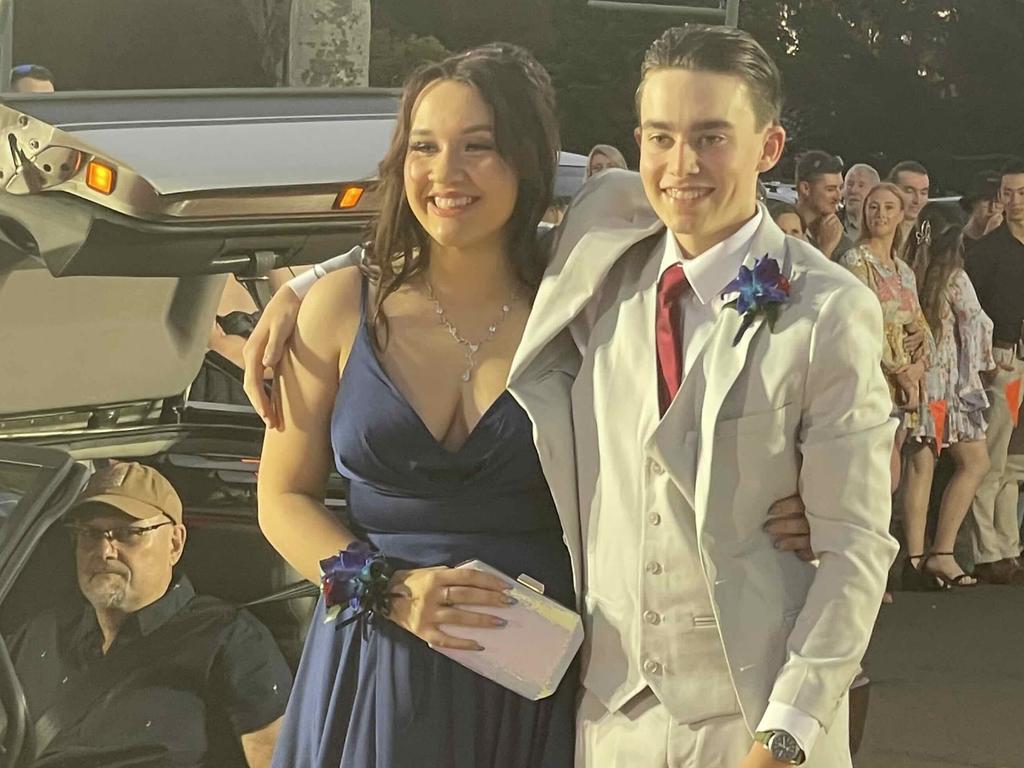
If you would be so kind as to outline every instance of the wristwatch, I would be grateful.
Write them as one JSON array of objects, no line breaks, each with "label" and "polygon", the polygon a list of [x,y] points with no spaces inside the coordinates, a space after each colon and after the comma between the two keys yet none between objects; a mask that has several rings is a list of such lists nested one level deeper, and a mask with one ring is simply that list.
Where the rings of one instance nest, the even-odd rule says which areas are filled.
[{"label": "wristwatch", "polygon": [[780,730],[755,732],[755,741],[765,747],[770,753],[774,760],[790,765],[802,765],[806,759],[805,754],[794,737],[786,731]]}]

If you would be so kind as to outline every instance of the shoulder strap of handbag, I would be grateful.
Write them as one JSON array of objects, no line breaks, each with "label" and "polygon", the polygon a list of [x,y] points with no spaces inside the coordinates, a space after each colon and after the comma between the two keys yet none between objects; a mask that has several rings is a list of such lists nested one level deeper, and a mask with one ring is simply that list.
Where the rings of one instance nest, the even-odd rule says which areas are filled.
[{"label": "shoulder strap of handbag", "polygon": [[234,609],[218,606],[195,610],[180,618],[173,618],[148,635],[132,642],[116,652],[100,659],[82,676],[61,692],[59,700],[38,718],[35,724],[35,751],[37,759],[59,733],[79,723],[100,699],[133,672],[153,663],[155,659],[166,662],[190,650],[190,636],[219,623],[226,625],[234,615]]}]

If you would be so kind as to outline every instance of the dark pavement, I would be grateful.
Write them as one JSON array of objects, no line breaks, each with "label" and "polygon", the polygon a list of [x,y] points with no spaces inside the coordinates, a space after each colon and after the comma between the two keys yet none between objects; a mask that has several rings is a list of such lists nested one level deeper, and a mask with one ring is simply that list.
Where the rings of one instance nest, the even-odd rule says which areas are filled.
[{"label": "dark pavement", "polygon": [[1024,587],[979,587],[942,593],[896,592],[894,604],[883,606],[863,668],[872,680],[870,708],[863,743],[855,762],[856,768],[1024,768]]}]

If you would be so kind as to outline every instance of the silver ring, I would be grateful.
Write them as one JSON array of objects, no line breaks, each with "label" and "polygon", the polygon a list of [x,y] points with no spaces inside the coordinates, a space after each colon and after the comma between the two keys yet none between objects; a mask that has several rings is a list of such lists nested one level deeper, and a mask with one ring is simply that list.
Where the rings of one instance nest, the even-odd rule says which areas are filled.
[{"label": "silver ring", "polygon": [[450,586],[445,586],[441,603],[442,606],[451,606],[452,604],[449,598],[449,594]]}]

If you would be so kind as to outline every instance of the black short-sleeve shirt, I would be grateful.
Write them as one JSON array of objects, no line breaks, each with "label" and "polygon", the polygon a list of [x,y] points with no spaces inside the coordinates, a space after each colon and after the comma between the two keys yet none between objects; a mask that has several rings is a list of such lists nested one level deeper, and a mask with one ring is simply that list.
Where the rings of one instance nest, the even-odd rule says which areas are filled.
[{"label": "black short-sleeve shirt", "polygon": [[[156,641],[149,636],[167,624],[172,633],[178,622],[199,611],[219,612],[217,623],[203,623],[170,652],[151,659],[147,653],[135,672],[110,683],[113,694],[100,699],[86,715],[56,737],[37,766],[161,768],[195,767],[232,768],[245,765],[238,738],[268,725],[283,715],[292,681],[289,668],[267,628],[245,610],[235,609],[214,598],[197,596],[186,576],[179,576],[160,599],[127,618],[108,654],[113,656],[135,643]],[[62,621],[55,611],[40,612],[10,637],[9,646],[34,722],[102,658],[102,636],[93,609],[89,605],[81,613]]]}]

